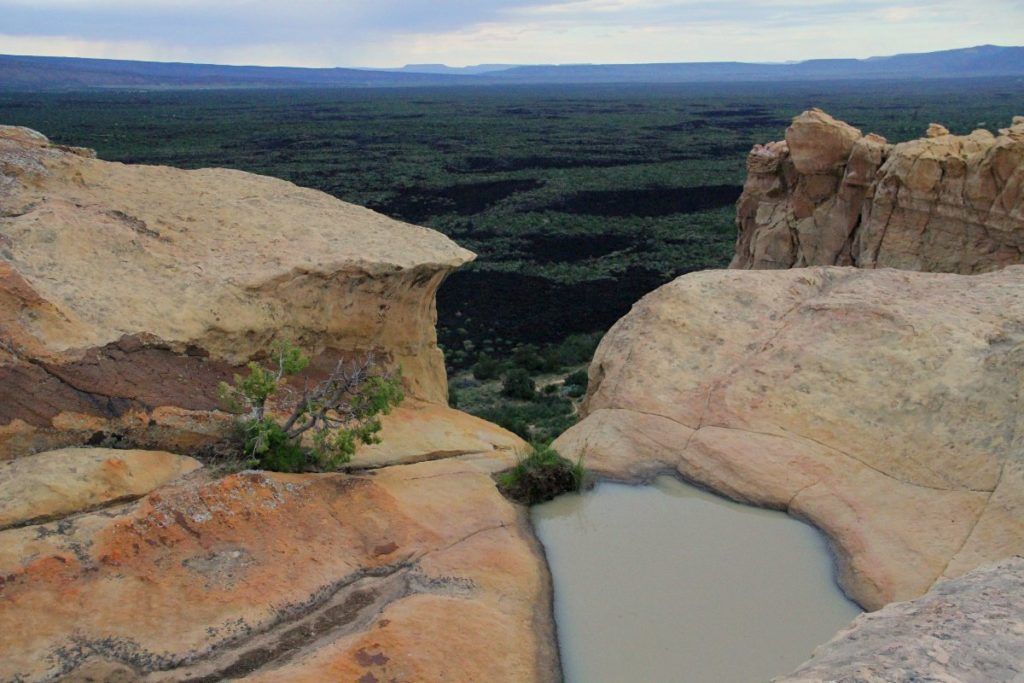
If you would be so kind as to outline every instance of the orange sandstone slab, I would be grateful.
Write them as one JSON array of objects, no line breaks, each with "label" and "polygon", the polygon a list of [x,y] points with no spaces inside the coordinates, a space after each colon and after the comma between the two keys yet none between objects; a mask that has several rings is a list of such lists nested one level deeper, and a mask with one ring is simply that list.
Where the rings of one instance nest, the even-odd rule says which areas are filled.
[{"label": "orange sandstone slab", "polygon": [[382,469],[362,475],[274,475],[250,472],[207,483],[192,481],[160,489],[135,503],[49,524],[0,532],[0,680],[217,680],[246,677],[261,680],[348,680],[555,681],[559,675],[550,614],[550,581],[523,511],[502,499],[486,472],[467,462],[442,461]]}]

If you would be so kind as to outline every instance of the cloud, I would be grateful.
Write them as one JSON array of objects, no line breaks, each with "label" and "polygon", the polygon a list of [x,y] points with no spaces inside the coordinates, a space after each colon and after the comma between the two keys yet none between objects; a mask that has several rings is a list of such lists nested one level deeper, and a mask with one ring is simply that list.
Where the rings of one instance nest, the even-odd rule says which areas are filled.
[{"label": "cloud", "polygon": [[990,43],[1019,44],[1019,27],[1024,25],[1024,7],[1019,0],[976,0],[967,11],[960,0],[863,0],[858,3],[832,0],[289,0],[0,0],[0,52],[259,64],[385,66],[424,61],[457,64],[487,62],[534,63],[729,60],[767,61],[834,56],[866,56]]}]

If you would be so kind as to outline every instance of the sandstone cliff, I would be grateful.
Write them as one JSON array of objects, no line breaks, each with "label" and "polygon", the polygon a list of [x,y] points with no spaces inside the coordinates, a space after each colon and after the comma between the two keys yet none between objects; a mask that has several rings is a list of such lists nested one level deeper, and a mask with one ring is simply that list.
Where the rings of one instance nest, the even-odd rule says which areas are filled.
[{"label": "sandstone cliff", "polygon": [[640,481],[670,471],[737,500],[784,510],[814,523],[830,538],[838,560],[839,579],[850,596],[869,609],[921,595],[939,578],[957,576],[979,565],[1024,551],[1024,425],[1019,403],[1024,377],[1024,265],[988,274],[969,276],[831,267],[768,272],[710,271],[686,275],[646,296],[604,338],[592,364],[583,421],[554,442],[561,453],[608,477]]},{"label": "sandstone cliff", "polygon": [[[481,421],[447,410],[445,369],[435,336],[435,292],[448,273],[474,256],[434,231],[402,223],[281,180],[221,169],[186,170],[103,162],[86,150],[51,145],[43,135],[23,128],[0,127],[0,459],[117,435],[151,448],[186,450],[221,432],[228,416],[217,412],[216,386],[246,362],[263,354],[273,339],[290,338],[315,356],[310,373],[323,372],[341,357],[372,352],[389,365],[402,367],[409,399],[394,423],[395,437],[388,440],[394,460],[410,460],[425,452],[471,452],[518,445],[516,438]],[[422,423],[425,410],[437,437],[428,444],[403,440],[405,417]]]},{"label": "sandstone cliff", "polygon": [[[447,274],[473,256],[433,231],[401,223],[279,180],[224,170],[193,171],[106,163],[85,150],[55,146],[33,131],[0,126],[0,635],[0,681],[206,681],[237,679],[276,681],[554,681],[560,678],[552,617],[550,579],[524,510],[501,498],[490,474],[513,463],[523,441],[494,425],[448,408],[443,360],[435,342],[435,291]],[[315,354],[309,375],[325,371],[339,358],[372,352],[383,364],[402,367],[408,400],[384,421],[383,443],[359,450],[351,464],[355,474],[281,475],[248,471],[219,479],[193,459],[165,451],[50,448],[111,437],[173,450],[193,448],[224,433],[234,417],[217,410],[216,384],[284,337]]]},{"label": "sandstone cliff", "polygon": [[933,123],[925,138],[894,145],[874,134],[867,135],[815,108],[795,118],[783,141],[755,146],[747,161],[748,175],[737,211],[738,240],[731,268],[774,269],[820,265],[853,265],[865,268],[891,267],[914,270],[968,274],[984,272],[1024,261],[1024,117],[1018,117],[996,137],[982,129],[965,136],[951,135],[944,127]]}]

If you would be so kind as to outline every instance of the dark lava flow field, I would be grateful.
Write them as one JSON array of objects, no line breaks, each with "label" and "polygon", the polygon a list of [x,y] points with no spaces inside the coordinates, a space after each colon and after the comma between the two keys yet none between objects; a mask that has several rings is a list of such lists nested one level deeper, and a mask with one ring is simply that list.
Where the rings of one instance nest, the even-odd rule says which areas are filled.
[{"label": "dark lava flow field", "polygon": [[478,261],[446,282],[439,299],[441,338],[453,367],[468,367],[483,352],[502,358],[519,343],[554,343],[573,333],[604,331],[646,292],[684,272],[727,265],[734,244],[733,206],[743,184],[745,155],[753,144],[779,138],[792,115],[816,105],[855,125],[898,141],[920,136],[930,121],[941,121],[956,133],[1005,126],[1013,115],[1024,113],[1024,83],[1018,81],[931,81],[921,84],[872,82],[701,85],[537,86],[444,89],[103,92],[0,95],[0,122],[30,126],[63,143],[94,147],[104,159],[191,167],[226,166],[281,177],[409,221],[437,228],[481,255]]}]

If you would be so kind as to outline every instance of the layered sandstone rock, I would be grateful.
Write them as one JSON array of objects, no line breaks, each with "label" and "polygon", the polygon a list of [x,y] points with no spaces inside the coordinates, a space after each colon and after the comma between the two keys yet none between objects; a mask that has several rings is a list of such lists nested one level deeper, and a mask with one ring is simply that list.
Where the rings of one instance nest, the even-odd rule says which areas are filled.
[{"label": "layered sandstone rock", "polygon": [[880,611],[858,617],[853,624],[815,652],[814,657],[789,676],[777,679],[778,683],[822,683],[840,681],[883,683],[918,681],[955,681],[959,683],[983,683],[1024,680],[1024,576],[1024,558],[1017,558],[980,569],[959,578],[940,582],[926,595],[913,601],[890,604]]},{"label": "layered sandstone rock", "polygon": [[868,268],[888,267],[937,272],[982,273],[1024,260],[1024,117],[1018,117],[996,137],[982,129],[965,136],[955,136],[939,124],[931,124],[925,138],[894,145],[874,134],[867,135],[815,108],[795,118],[783,141],[755,147],[747,160],[748,176],[738,205],[737,222],[739,234],[732,268],[774,269],[820,265],[852,265]]},{"label": "layered sandstone rock", "polygon": [[560,681],[550,610],[550,579],[524,510],[503,500],[486,471],[473,463],[445,460],[383,469],[361,475],[278,475],[250,472],[211,482],[195,478],[161,488],[140,500],[38,526],[0,531],[0,680],[37,681],[209,681],[240,678],[271,681]]},{"label": "layered sandstone rock", "polygon": [[[39,132],[0,126],[0,459],[101,439],[112,433],[146,447],[182,451],[221,434],[228,417],[218,412],[217,385],[250,360],[264,354],[273,340],[287,337],[315,356],[309,375],[325,372],[340,358],[374,352],[385,365],[401,366],[409,398],[392,423],[430,411],[433,420],[460,422],[464,417],[445,408],[447,389],[442,355],[435,344],[435,292],[448,273],[474,256],[434,231],[405,224],[281,180],[221,169],[186,170],[103,162],[84,150],[51,145]],[[492,449],[520,442],[503,430],[477,425],[470,439]],[[457,444],[430,444],[430,451],[461,450],[466,439]]]},{"label": "layered sandstone rock", "polygon": [[968,276],[833,267],[768,272],[710,271],[683,276],[644,298],[604,338],[592,364],[583,421],[557,440],[554,447],[571,460],[582,456],[588,468],[608,477],[637,481],[670,471],[738,500],[784,510],[815,523],[829,537],[837,556],[840,581],[850,596],[869,609],[923,594],[940,578],[957,576],[981,564],[1024,552],[1024,415],[1019,408],[1024,381],[1024,265],[988,274]]},{"label": "layered sandstone rock", "polygon": [[[0,680],[34,681],[325,680],[556,681],[560,676],[550,610],[550,580],[524,511],[501,498],[489,474],[511,464],[524,442],[492,424],[448,408],[443,361],[435,342],[434,295],[444,276],[473,255],[433,231],[404,224],[281,181],[230,171],[135,167],[98,161],[86,150],[54,146],[33,130],[0,127],[0,461],[0,525]],[[279,339],[290,339],[313,354],[313,363],[298,384],[328,372],[339,359],[372,353],[383,365],[402,368],[408,400],[384,419],[383,443],[359,450],[351,466],[362,474],[284,475],[247,472],[216,480],[194,460],[167,452],[73,448],[37,453],[56,444],[111,441],[190,449],[221,436],[234,418],[217,410],[216,386]]]},{"label": "layered sandstone rock", "polygon": [[201,465],[193,459],[165,452],[95,448],[68,448],[26,457],[0,464],[0,530],[33,524],[138,498],[167,483],[198,469]]}]

